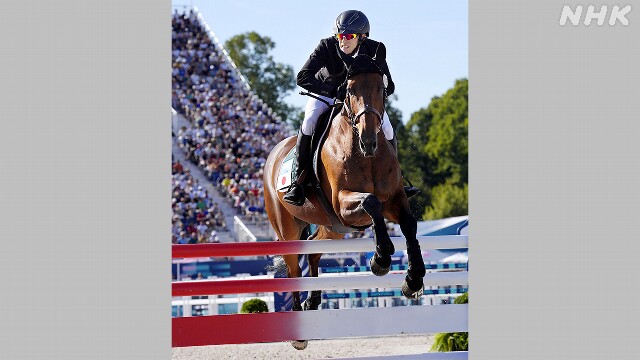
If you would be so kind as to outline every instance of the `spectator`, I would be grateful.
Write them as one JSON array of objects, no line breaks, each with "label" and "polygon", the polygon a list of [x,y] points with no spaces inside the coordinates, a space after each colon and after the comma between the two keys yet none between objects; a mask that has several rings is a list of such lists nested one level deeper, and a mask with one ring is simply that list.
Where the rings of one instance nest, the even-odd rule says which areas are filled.
[{"label": "spectator", "polygon": [[189,238],[186,234],[186,231],[182,230],[184,231],[181,231],[179,236],[177,240],[177,243],[180,244],[188,244],[190,239]]},{"label": "spectator", "polygon": [[211,231],[210,235],[207,240],[207,242],[212,243],[217,243],[219,242],[219,238],[217,234],[217,231],[213,230],[214,231]]},{"label": "spectator", "polygon": [[[229,199],[238,214],[253,214],[264,213],[262,190],[263,167],[269,150],[292,132],[258,97],[250,92],[237,77],[229,63],[213,43],[193,12],[185,13],[174,12],[172,23],[172,106],[190,121],[191,127],[182,127],[177,134],[179,146],[183,148],[189,160],[203,169],[210,180],[216,184],[221,194]],[[226,224],[220,218],[215,224]]]},{"label": "spectator", "polygon": [[[224,215],[216,203],[211,200],[207,191],[196,180],[192,178],[188,170],[176,161],[172,164],[172,172],[174,172],[172,178],[172,226],[171,230],[173,243],[187,243],[206,242],[209,232],[215,229],[226,230],[226,224],[224,221]],[[190,235],[195,232],[194,236]]]}]

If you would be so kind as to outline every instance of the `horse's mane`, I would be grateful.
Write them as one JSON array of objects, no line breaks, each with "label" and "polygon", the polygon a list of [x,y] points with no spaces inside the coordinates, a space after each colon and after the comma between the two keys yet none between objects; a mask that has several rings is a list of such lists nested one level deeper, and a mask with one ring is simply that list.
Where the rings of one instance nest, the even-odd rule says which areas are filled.
[{"label": "horse's mane", "polygon": [[383,73],[381,69],[369,55],[363,54],[358,54],[354,59],[353,57],[353,62],[348,66],[347,71],[347,79],[351,79],[353,77],[360,74],[371,73],[377,73],[383,76]]}]

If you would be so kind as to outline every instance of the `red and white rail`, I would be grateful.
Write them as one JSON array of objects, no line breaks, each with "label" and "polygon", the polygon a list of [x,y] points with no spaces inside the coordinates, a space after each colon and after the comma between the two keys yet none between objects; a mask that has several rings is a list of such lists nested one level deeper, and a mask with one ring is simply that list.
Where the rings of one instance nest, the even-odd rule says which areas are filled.
[{"label": "red and white rail", "polygon": [[[460,332],[468,330],[468,308],[466,304],[454,305],[442,305],[374,308],[223,315],[173,318],[173,347],[270,342],[304,339],[325,339],[362,336],[383,336],[416,333]],[[290,279],[285,278],[265,279],[222,279],[198,281],[176,282],[172,284],[172,296],[181,296],[324,290],[400,287],[406,274],[391,273],[381,277],[371,275],[353,274],[346,276],[330,276]],[[221,257],[374,251],[373,239],[343,239],[339,240],[304,240],[273,242],[173,245],[172,250],[173,258]],[[422,249],[448,249],[468,247],[468,237],[464,235],[451,236],[418,236]],[[425,286],[466,285],[468,280],[466,271],[429,273],[424,278]],[[434,353],[394,356],[398,359],[439,359],[454,360],[467,358],[467,352]],[[404,237],[393,237],[393,242],[396,250],[406,249]]]},{"label": "red and white rail", "polygon": [[[199,244],[172,245],[172,258],[226,257],[298,254],[355,252],[368,252],[376,250],[373,238],[359,238],[357,239],[325,240],[304,240],[233,243]],[[468,247],[468,235],[449,235],[447,236],[417,236],[418,240],[422,249],[451,249]],[[404,237],[391,237],[396,250],[406,250],[406,241]]]},{"label": "red and white rail", "polygon": [[468,308],[466,304],[418,306],[305,311],[225,315],[173,318],[173,347],[273,342],[301,339],[325,339],[366,336],[382,336],[423,333],[454,332],[467,331]]},{"label": "red and white rail", "polygon": [[[372,275],[329,276],[317,277],[285,278],[259,279],[244,279],[240,280],[224,279],[176,282],[172,283],[172,296],[179,296],[237,294],[271,292],[281,292],[327,290],[383,288],[399,288],[407,274],[402,274],[390,274],[380,277]],[[467,272],[457,271],[451,272],[427,273],[424,279],[424,286],[468,285]]]}]

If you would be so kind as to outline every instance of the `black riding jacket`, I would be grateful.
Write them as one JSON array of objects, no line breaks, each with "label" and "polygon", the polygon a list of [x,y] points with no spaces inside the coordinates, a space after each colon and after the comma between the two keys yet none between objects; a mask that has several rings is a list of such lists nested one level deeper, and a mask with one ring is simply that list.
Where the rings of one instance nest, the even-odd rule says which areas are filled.
[{"label": "black riding jacket", "polygon": [[[338,55],[339,47],[339,42],[334,36],[320,40],[319,44],[310,56],[297,76],[297,85],[313,93],[329,97],[335,97],[337,88],[345,81],[347,73],[343,62]],[[386,60],[386,49],[385,44],[366,38],[361,43],[358,50],[358,54],[366,54],[375,58],[376,63],[387,77],[387,96],[394,93],[395,87],[390,74]]]}]

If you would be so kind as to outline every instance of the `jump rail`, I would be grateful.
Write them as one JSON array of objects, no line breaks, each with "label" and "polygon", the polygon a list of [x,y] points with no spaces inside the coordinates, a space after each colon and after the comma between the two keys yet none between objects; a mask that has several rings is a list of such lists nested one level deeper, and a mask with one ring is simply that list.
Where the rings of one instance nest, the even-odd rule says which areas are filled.
[{"label": "jump rail", "polygon": [[[232,280],[212,280],[172,282],[172,296],[215,295],[272,292],[280,292],[326,290],[384,288],[399,288],[405,278],[406,274],[388,274],[381,277],[373,275],[333,276],[290,278],[256,279]],[[467,272],[463,271],[455,272],[427,273],[424,279],[424,286],[468,285]]]},{"label": "jump rail", "polygon": [[[273,241],[263,242],[229,243],[172,245],[172,258],[226,257],[241,256],[281,255],[292,254],[334,253],[347,252],[367,252],[374,251],[375,245],[373,238],[361,238],[357,239],[325,240],[315,240]],[[451,249],[468,247],[468,235],[447,235],[443,236],[417,236],[422,249]],[[396,250],[406,250],[405,237],[391,237]]]},{"label": "jump rail", "polygon": [[[468,306],[464,304],[434,306],[417,306],[308,311],[182,317],[172,318],[172,347],[274,342],[302,339],[325,339],[364,336],[384,336],[416,333],[421,334],[468,331]],[[383,277],[353,274],[349,276],[322,276],[317,278],[225,280],[176,282],[172,284],[172,296],[180,296],[295,291],[376,288],[394,288],[403,282],[404,274],[391,273]],[[339,241],[326,240],[236,243],[185,245],[172,245],[172,258],[220,257],[349,252],[368,252],[374,249],[373,239],[343,239]],[[451,249],[468,247],[468,237],[464,235],[448,236],[418,236],[422,249]],[[466,270],[455,272],[428,273],[424,280],[426,286],[453,285],[467,285],[468,279]],[[437,359],[448,360],[467,359],[467,352],[433,353],[394,356],[393,359]],[[393,242],[397,251],[407,249],[403,237],[393,237]],[[357,359],[381,359],[390,357],[362,357]]]},{"label": "jump rail", "polygon": [[278,342],[299,339],[324,339],[365,336],[388,336],[392,335],[468,331],[468,304],[454,304],[438,306],[417,306],[308,311],[242,314],[173,318],[173,347],[271,342]]}]

